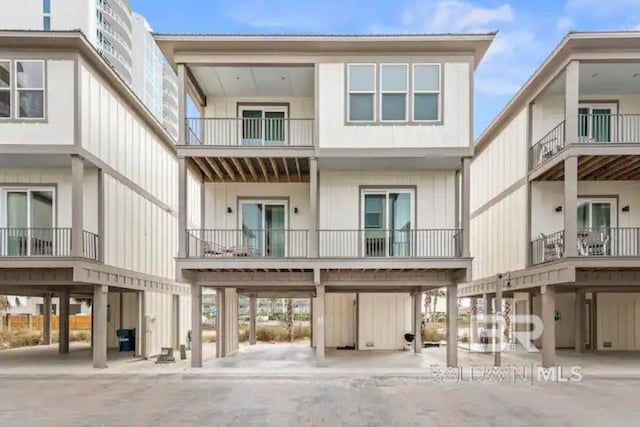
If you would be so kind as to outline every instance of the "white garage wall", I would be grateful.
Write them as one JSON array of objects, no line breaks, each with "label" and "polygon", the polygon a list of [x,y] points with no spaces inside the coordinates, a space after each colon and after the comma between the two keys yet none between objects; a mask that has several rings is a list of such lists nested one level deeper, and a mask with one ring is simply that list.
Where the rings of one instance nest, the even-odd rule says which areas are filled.
[{"label": "white garage wall", "polygon": [[325,347],[333,348],[341,346],[354,345],[356,340],[355,331],[356,326],[355,322],[356,312],[356,293],[351,293],[347,294],[341,293],[329,293],[325,295]]},{"label": "white garage wall", "polygon": [[359,300],[358,350],[402,350],[405,346],[404,334],[413,331],[412,322],[412,300],[410,295],[405,293],[360,293]]},{"label": "white garage wall", "polygon": [[[640,293],[597,293],[597,350],[640,350]],[[605,343],[610,343],[610,346],[605,346]]]}]

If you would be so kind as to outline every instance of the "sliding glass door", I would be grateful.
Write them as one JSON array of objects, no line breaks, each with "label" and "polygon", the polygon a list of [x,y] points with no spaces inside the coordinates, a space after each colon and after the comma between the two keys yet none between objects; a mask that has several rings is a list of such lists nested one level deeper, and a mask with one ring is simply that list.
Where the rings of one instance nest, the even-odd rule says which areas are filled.
[{"label": "sliding glass door", "polygon": [[283,201],[242,201],[240,214],[242,226],[242,235],[243,245],[248,252],[250,256],[259,256],[284,257],[287,251],[287,234],[286,230],[287,218],[287,203]]},{"label": "sliding glass door", "polygon": [[612,125],[612,119],[615,119],[616,109],[616,104],[580,104],[578,111],[578,134],[580,142],[584,143],[593,142],[609,142],[613,141],[613,134],[615,129]]},{"label": "sliding glass door", "polygon": [[616,227],[616,218],[615,213],[617,210],[615,199],[582,199],[578,201],[577,212],[578,246],[579,255],[610,255],[615,235],[611,230]]},{"label": "sliding glass door", "polygon": [[412,190],[365,190],[362,194],[362,204],[363,208],[361,222],[364,226],[362,248],[364,256],[375,257],[398,256],[411,256],[412,242],[412,231],[414,222],[413,213],[414,194]]},{"label": "sliding glass door", "polygon": [[4,191],[5,221],[6,228],[3,230],[2,247],[7,256],[54,255],[54,194],[53,189],[12,189]]},{"label": "sliding glass door", "polygon": [[286,145],[287,125],[286,114],[288,109],[284,106],[273,106],[255,107],[241,107],[240,111],[241,119],[241,132],[242,136],[241,145],[249,145],[253,146],[268,145]]}]

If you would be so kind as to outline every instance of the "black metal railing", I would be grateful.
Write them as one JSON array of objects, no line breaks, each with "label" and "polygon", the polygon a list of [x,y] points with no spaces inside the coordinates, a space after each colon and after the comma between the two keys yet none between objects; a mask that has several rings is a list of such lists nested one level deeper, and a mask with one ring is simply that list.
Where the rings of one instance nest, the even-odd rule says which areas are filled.
[{"label": "black metal railing", "polygon": [[544,136],[534,145],[530,148],[530,154],[531,168],[534,168],[551,158],[565,147],[565,122],[563,121],[555,127]]},{"label": "black metal railing", "polygon": [[531,242],[531,246],[532,262],[534,265],[559,259],[563,257],[564,251],[564,231],[561,231],[548,235],[541,234],[538,238]]},{"label": "black metal railing", "polygon": [[412,257],[439,258],[460,257],[462,253],[462,230],[456,229],[411,229],[407,230],[353,229],[345,229],[341,230],[319,230],[319,257]]},{"label": "black metal railing", "polygon": [[635,257],[640,256],[640,228],[613,228],[607,227],[605,228],[588,228],[578,230],[577,243],[577,251],[579,256],[592,256],[599,257],[614,256],[618,257],[633,256]]},{"label": "black metal railing", "polygon": [[228,229],[192,229],[187,231],[187,257],[251,257],[255,258],[268,257],[276,258],[293,257],[307,257],[309,252],[308,243],[309,230],[270,230]]},{"label": "black metal railing", "polygon": [[[72,228],[0,228],[0,257],[69,257],[73,256],[72,247]],[[83,230],[83,256],[89,259],[98,260],[99,256],[99,235]]]},{"label": "black metal railing", "polygon": [[232,146],[314,146],[313,135],[314,119],[272,118],[186,118],[187,139],[186,144],[191,145]]}]

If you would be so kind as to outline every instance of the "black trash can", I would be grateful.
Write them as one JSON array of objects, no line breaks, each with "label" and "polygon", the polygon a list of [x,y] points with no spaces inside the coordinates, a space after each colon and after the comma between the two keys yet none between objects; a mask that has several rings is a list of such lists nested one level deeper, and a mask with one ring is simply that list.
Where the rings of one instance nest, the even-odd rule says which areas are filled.
[{"label": "black trash can", "polygon": [[133,329],[119,329],[115,332],[118,338],[119,347],[119,351],[124,352],[134,352],[136,347],[135,338],[136,340],[135,328]]}]

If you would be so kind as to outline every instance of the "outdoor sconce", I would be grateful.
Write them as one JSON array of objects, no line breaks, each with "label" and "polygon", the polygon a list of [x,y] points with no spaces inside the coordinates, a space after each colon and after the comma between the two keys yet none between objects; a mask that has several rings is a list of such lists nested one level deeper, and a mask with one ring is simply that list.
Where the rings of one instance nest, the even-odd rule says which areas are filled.
[{"label": "outdoor sconce", "polygon": [[299,210],[298,211],[298,207],[294,207],[294,214],[298,214]]},{"label": "outdoor sconce", "polygon": [[562,206],[559,206],[555,208],[555,212],[562,212],[563,209]]},{"label": "outdoor sconce", "polygon": [[623,213],[624,212],[628,212],[630,211],[630,207],[628,206],[629,205],[625,206],[621,209]]},{"label": "outdoor sconce", "polygon": [[231,207],[227,207],[227,213],[230,214],[233,212]]}]

